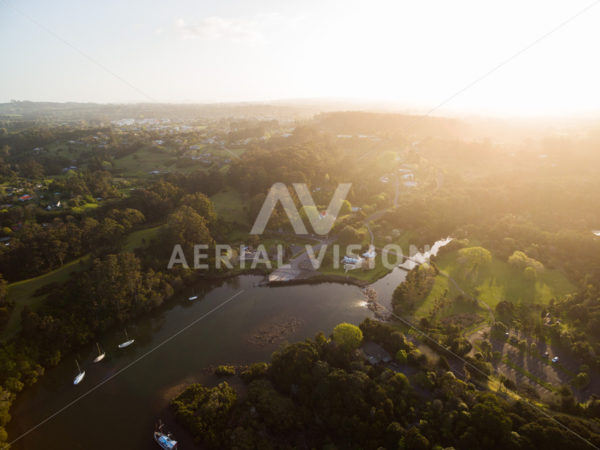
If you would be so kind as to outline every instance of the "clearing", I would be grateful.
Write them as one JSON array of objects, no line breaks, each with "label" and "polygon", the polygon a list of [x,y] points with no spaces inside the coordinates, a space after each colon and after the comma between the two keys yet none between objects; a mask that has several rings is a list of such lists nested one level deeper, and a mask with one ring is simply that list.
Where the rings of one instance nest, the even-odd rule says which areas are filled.
[{"label": "clearing", "polygon": [[[536,281],[527,280],[521,271],[517,271],[506,262],[494,256],[489,266],[481,271],[476,281],[467,280],[462,276],[461,268],[457,260],[458,251],[442,252],[435,262],[439,269],[449,275],[469,294],[479,299],[493,309],[501,300],[507,300],[517,304],[533,304],[546,305],[553,298],[558,298],[574,291],[574,287],[562,272],[546,269],[539,274]],[[425,299],[417,307],[415,314],[416,318],[426,317],[434,306],[436,299],[441,298],[446,290],[448,298],[453,299],[460,293],[448,278],[438,275],[431,291]],[[452,300],[450,305],[440,310],[438,318],[465,312],[482,312],[480,307],[468,307],[468,303],[458,305]]]}]

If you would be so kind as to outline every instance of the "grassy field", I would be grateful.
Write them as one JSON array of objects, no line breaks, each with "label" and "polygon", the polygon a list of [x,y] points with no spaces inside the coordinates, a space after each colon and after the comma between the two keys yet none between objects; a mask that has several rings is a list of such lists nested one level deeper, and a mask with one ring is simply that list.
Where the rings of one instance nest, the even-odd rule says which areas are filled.
[{"label": "grassy field", "polygon": [[46,151],[50,154],[54,156],[60,156],[66,158],[70,160],[78,159],[81,153],[87,150],[86,144],[70,144],[63,142],[58,141],[49,144],[45,146]]},{"label": "grassy field", "polygon": [[229,222],[237,222],[241,224],[247,223],[247,218],[245,214],[243,201],[239,193],[234,190],[225,190],[227,191],[222,191],[212,196],[211,198],[218,216]]},{"label": "grassy field", "polygon": [[62,283],[68,280],[72,273],[81,270],[89,264],[89,258],[85,257],[74,260],[51,272],[37,277],[12,283],[8,285],[8,299],[15,302],[15,306],[12,312],[6,327],[0,337],[1,340],[11,337],[19,331],[21,316],[21,312],[26,305],[32,308],[36,308],[43,300],[45,296],[34,296],[34,293],[41,287],[54,283]]},{"label": "grassy field", "polygon": [[146,177],[151,176],[150,172],[156,170],[163,172],[168,170],[171,171],[176,171],[175,161],[177,157],[167,151],[154,148],[143,148],[134,153],[119,159],[115,160],[115,169],[129,176]]},{"label": "grassy field", "polygon": [[[0,336],[1,341],[13,336],[18,332],[20,327],[21,313],[24,307],[28,306],[33,309],[37,308],[45,299],[45,295],[35,296],[35,292],[42,287],[55,283],[63,283],[67,281],[72,273],[86,269],[90,264],[88,256],[83,257],[70,262],[55,270],[43,275],[9,284],[8,287],[8,299],[15,302],[15,306],[12,312],[6,327]],[[152,239],[157,237],[160,229],[164,225],[160,225],[155,227],[139,230],[132,233],[128,236],[122,251],[132,251],[137,248],[144,246],[144,241],[148,242]]]},{"label": "grassy field", "polygon": [[[537,281],[531,281],[525,278],[521,272],[517,271],[506,262],[494,257],[489,267],[481,271],[477,280],[473,281],[466,281],[461,273],[461,269],[457,261],[457,251],[443,253],[436,261],[438,268],[454,278],[466,292],[481,300],[493,309],[501,300],[508,300],[514,303],[533,304],[548,304],[551,298],[557,298],[573,291],[575,288],[561,272],[547,269],[538,275]],[[416,317],[425,317],[434,305],[436,299],[441,297],[446,289],[448,292],[448,297],[452,299],[460,293],[446,277],[438,276],[430,293],[418,307],[415,313]],[[479,312],[465,310],[454,303],[449,307],[444,309],[441,314],[447,316],[464,312]]]},{"label": "grassy field", "polygon": [[149,242],[158,237],[160,230],[165,225],[159,225],[154,227],[143,229],[136,231],[132,232],[127,238],[123,247],[123,252],[131,252],[138,248],[145,247]]},{"label": "grassy field", "polygon": [[98,208],[99,204],[94,202],[95,203],[86,203],[80,206],[74,207],[70,209],[75,213],[81,214],[87,210]]}]

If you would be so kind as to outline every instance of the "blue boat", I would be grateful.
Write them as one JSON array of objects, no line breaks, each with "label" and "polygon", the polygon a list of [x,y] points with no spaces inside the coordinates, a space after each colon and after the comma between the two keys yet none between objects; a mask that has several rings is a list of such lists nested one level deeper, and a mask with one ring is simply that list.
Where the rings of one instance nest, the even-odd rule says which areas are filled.
[{"label": "blue boat", "polygon": [[154,431],[154,439],[157,444],[164,450],[177,450],[178,446],[176,441],[172,438],[170,433],[164,430],[164,426],[160,420],[156,431]]}]

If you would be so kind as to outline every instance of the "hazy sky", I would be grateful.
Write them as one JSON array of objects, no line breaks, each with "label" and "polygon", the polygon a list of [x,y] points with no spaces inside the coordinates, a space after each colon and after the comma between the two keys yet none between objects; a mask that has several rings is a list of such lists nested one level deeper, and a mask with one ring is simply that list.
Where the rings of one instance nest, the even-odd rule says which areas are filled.
[{"label": "hazy sky", "polygon": [[[109,0],[95,2],[67,1],[0,0],[0,101],[18,100],[120,102],[150,101],[140,90],[156,101],[183,102],[242,101],[305,98],[369,99],[393,102],[401,106],[431,108],[550,31],[593,1],[419,1],[245,0],[194,1],[180,0],[166,2]],[[548,114],[600,112],[600,59],[597,54],[600,41],[600,4],[591,9],[448,103],[446,109],[490,113]],[[107,70],[102,69],[67,44],[71,44]],[[8,5],[42,25],[36,25]],[[138,90],[107,72],[115,73]],[[52,30],[62,41],[42,28]]]}]

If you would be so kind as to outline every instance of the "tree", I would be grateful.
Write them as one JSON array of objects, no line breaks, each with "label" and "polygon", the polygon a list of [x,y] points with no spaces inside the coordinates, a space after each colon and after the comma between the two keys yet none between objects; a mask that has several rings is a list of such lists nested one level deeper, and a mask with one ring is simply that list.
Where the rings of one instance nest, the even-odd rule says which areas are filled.
[{"label": "tree", "polygon": [[582,389],[586,387],[590,382],[590,377],[588,373],[584,372],[580,372],[575,378],[573,381],[573,385],[580,389]]},{"label": "tree", "polygon": [[194,210],[201,216],[206,219],[209,229],[216,222],[217,216],[214,206],[211,200],[205,195],[202,193],[198,192],[196,193],[187,195],[181,200],[181,205],[189,206]]},{"label": "tree", "polygon": [[197,213],[195,210],[188,206],[182,206],[169,216],[166,231],[168,235],[170,244],[180,244],[183,248],[187,250],[191,248],[195,245],[213,245],[214,242],[208,229],[206,219]]},{"label": "tree", "polygon": [[356,229],[349,225],[345,225],[339,233],[338,237],[341,243],[345,245],[352,244],[360,244],[362,240],[362,236]]},{"label": "tree", "polygon": [[4,303],[6,299],[8,292],[8,285],[6,281],[3,277],[1,273],[0,276],[0,304]]},{"label": "tree", "polygon": [[501,445],[509,440],[512,426],[512,421],[501,407],[497,399],[488,393],[480,396],[481,402],[474,406],[471,412],[472,428],[475,439],[480,445],[476,447],[470,446],[464,448],[503,448]]},{"label": "tree", "polygon": [[490,263],[491,263],[492,257],[491,253],[486,249],[482,247],[469,247],[459,250],[458,255],[458,263],[463,267],[463,275],[465,278],[470,277],[474,280],[478,278],[480,268],[481,268]]},{"label": "tree", "polygon": [[363,334],[359,327],[348,323],[341,323],[334,328],[333,333],[333,338],[340,346],[346,350],[353,350],[359,347],[362,342],[363,338]]},{"label": "tree", "polygon": [[339,214],[342,215],[348,214],[351,212],[352,208],[351,204],[348,200],[344,200],[342,203],[342,206]]},{"label": "tree", "polygon": [[44,177],[44,168],[41,164],[34,160],[29,160],[19,166],[23,175],[28,178],[34,179],[38,179]]},{"label": "tree", "polygon": [[405,364],[407,361],[407,353],[406,351],[401,349],[402,350],[398,350],[395,357],[398,363],[399,362],[401,364]]},{"label": "tree", "polygon": [[529,266],[524,269],[523,274],[524,274],[524,278],[529,281],[534,282],[537,280],[537,272],[533,267]]},{"label": "tree", "polygon": [[532,355],[536,355],[538,352],[538,347],[535,341],[530,344],[530,348],[529,350]]},{"label": "tree", "polygon": [[512,266],[521,269],[525,270],[529,268],[535,271],[541,271],[545,268],[542,263],[530,257],[525,253],[521,251],[515,251],[508,259],[508,263]]},{"label": "tree", "polygon": [[228,383],[224,382],[213,388],[208,388],[198,384],[194,384],[189,387],[181,394],[173,400],[171,404],[175,411],[176,419],[188,427],[196,439],[200,440],[211,448],[224,448],[225,434],[228,420],[238,397],[235,391]]},{"label": "tree", "polygon": [[401,442],[399,448],[409,450],[428,450],[430,447],[430,443],[426,437],[422,435],[416,427],[411,427],[408,432],[405,438]]}]

